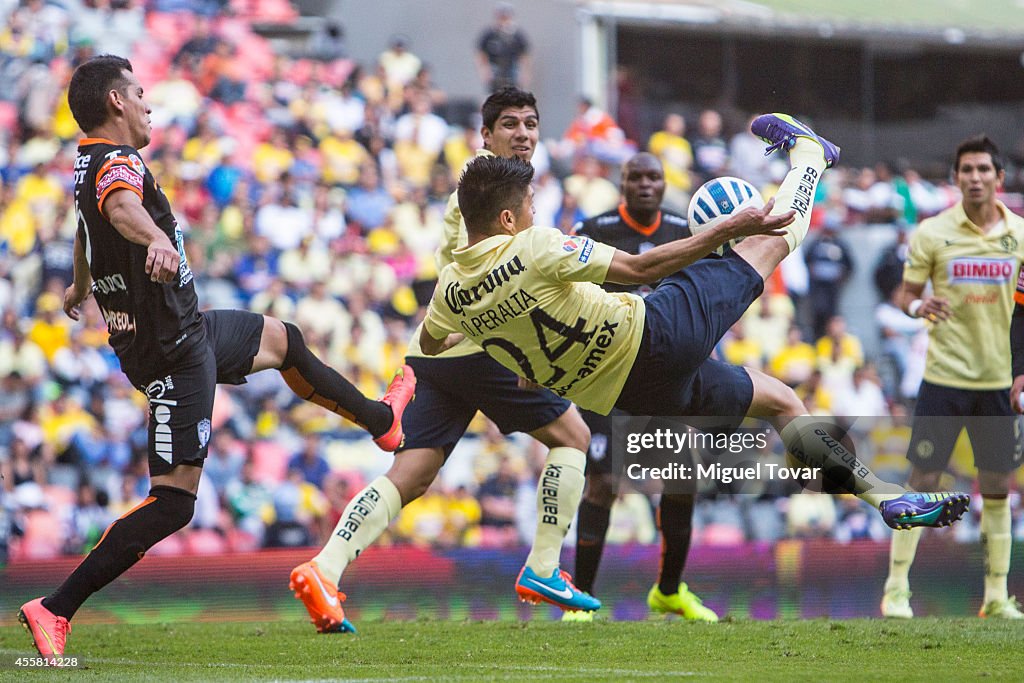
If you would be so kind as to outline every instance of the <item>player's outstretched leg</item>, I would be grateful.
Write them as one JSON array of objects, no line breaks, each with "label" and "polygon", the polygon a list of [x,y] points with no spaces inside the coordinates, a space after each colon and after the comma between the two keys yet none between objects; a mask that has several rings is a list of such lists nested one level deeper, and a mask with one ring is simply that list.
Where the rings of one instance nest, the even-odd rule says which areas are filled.
[{"label": "player's outstretched leg", "polygon": [[856,496],[879,510],[888,526],[897,529],[946,526],[958,520],[967,511],[970,500],[968,493],[946,492],[927,494],[910,492],[901,486],[881,480],[857,457],[850,442],[844,443],[847,431],[833,422],[806,414],[806,409],[793,390],[778,380],[759,371],[746,368],[753,385],[753,398],[748,412],[748,416],[768,418],[777,429],[788,452],[807,468],[817,469],[831,487]]},{"label": "player's outstretched leg", "polygon": [[559,569],[559,559],[562,543],[579,504],[584,484],[585,454],[579,449],[562,446],[550,450],[538,484],[537,493],[538,520],[532,550],[516,581],[515,590],[521,601],[533,603],[548,602],[568,611],[594,611],[601,607],[600,601],[575,586],[568,573]]},{"label": "player's outstretched leg", "polygon": [[279,370],[290,389],[302,399],[315,403],[367,429],[381,449],[393,452],[400,447],[403,439],[401,417],[407,404],[413,399],[416,380],[412,368],[405,364],[399,369],[381,400],[375,401],[367,398],[335,370],[323,363],[310,351],[298,327],[291,323],[284,323],[287,340],[287,350]]},{"label": "player's outstretched leg", "polygon": [[775,422],[781,426],[780,435],[787,449],[795,458],[808,467],[820,469],[826,480],[838,489],[855,495],[878,509],[887,525],[896,530],[918,527],[938,527],[947,526],[960,519],[968,509],[970,498],[968,494],[961,492],[920,493],[907,491],[902,487],[879,479],[854,453],[851,444],[844,444],[845,430],[833,423],[806,414],[793,418],[775,418]]}]

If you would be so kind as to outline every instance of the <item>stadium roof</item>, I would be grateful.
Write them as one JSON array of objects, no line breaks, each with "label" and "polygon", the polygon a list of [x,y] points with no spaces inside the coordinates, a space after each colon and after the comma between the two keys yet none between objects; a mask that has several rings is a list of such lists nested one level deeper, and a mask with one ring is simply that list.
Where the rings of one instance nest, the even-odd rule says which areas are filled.
[{"label": "stadium roof", "polygon": [[630,22],[687,25],[692,28],[744,33],[783,32],[827,38],[832,37],[878,39],[910,37],[920,42],[949,44],[990,44],[994,46],[1024,46],[1024,0],[841,0],[582,0],[579,4],[595,14]]}]

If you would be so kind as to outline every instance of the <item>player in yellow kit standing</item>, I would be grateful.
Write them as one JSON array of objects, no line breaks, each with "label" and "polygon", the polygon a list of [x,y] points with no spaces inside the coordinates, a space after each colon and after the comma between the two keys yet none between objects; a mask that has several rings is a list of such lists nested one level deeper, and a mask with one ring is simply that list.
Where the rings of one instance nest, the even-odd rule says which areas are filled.
[{"label": "player in yellow kit standing", "polygon": [[[1008,389],[1011,385],[1010,326],[1016,280],[1019,301],[1024,301],[1024,282],[1018,275],[1024,251],[1024,221],[995,198],[1005,174],[998,148],[984,135],[963,141],[957,149],[953,170],[964,199],[953,207],[921,223],[911,239],[899,304],[908,315],[931,320],[926,368],[917,403],[908,455],[912,467],[908,482],[915,491],[935,491],[961,430],[966,428],[974,454],[982,500],[981,530],[986,560],[984,595],[979,616],[1017,619],[1024,618],[1015,599],[1008,596],[1007,584],[1011,547],[1011,519],[1008,495],[1012,474],[1021,464],[1020,436]],[[889,573],[881,606],[884,617],[911,618],[909,572],[921,534],[917,529],[892,537]],[[931,281],[932,295],[925,295],[925,285]]]},{"label": "player in yellow kit standing", "polygon": [[[481,157],[469,163],[458,186],[459,205],[468,230],[468,246],[454,250],[454,262],[443,271],[424,322],[420,345],[430,355],[469,338],[506,367],[587,409],[606,414],[615,406],[636,415],[710,416],[737,424],[745,415],[766,417],[773,422],[790,452],[805,465],[818,468],[831,482],[877,507],[888,524],[895,528],[946,525],[958,520],[970,500],[964,493],[920,494],[880,480],[841,443],[836,431],[810,417],[792,389],[764,373],[708,359],[715,345],[763,290],[765,278],[806,236],[815,189],[823,172],[837,160],[839,149],[787,114],[767,114],[754,120],[751,130],[774,148],[788,149],[792,166],[775,199],[759,210],[749,209],[693,237],[656,247],[635,256],[585,238],[567,237],[554,228],[533,227],[532,167],[516,159]],[[631,285],[660,280],[660,286],[644,299],[629,293],[612,294],[596,285],[608,281]],[[747,237],[722,259],[698,260],[729,240]]]}]

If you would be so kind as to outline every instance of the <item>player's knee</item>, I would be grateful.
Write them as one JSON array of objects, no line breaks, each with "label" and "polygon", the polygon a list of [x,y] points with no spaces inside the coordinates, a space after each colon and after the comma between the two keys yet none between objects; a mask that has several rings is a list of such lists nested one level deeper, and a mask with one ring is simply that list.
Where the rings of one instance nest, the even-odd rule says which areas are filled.
[{"label": "player's knee", "polygon": [[185,490],[168,486],[159,485],[151,488],[150,495],[160,506],[160,520],[165,526],[163,530],[169,535],[187,526],[193,518],[196,500],[196,496],[190,492]]},{"label": "player's knee", "polygon": [[989,498],[1005,498],[1009,493],[1011,486],[1012,478],[1010,473],[998,472],[979,470],[978,475],[978,482],[980,491],[983,496]]},{"label": "player's knee", "polygon": [[771,383],[770,389],[766,393],[765,407],[767,415],[778,416],[797,416],[805,414],[807,410],[793,388],[777,380]]},{"label": "player's knee", "polygon": [[286,337],[286,349],[284,355],[284,361],[281,366],[282,371],[283,370],[296,366],[301,360],[307,349],[301,330],[294,324],[290,322],[284,322],[283,325],[285,329]]},{"label": "player's knee", "polygon": [[556,438],[560,441],[557,445],[576,449],[585,453],[589,447],[591,438],[591,431],[575,406],[571,406],[557,421],[559,428],[556,433]]}]

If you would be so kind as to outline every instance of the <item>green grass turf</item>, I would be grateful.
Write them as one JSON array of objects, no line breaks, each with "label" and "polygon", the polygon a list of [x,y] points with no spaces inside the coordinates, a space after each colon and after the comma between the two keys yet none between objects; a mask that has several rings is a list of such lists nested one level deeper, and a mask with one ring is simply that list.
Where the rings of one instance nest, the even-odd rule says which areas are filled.
[{"label": "green grass turf", "polygon": [[903,623],[883,620],[729,621],[714,625],[676,621],[568,623],[548,622],[365,622],[357,635],[316,635],[309,624],[297,622],[234,623],[180,623],[161,625],[82,625],[73,630],[68,651],[84,659],[87,668],[70,671],[28,671],[13,667],[14,657],[29,654],[27,636],[20,626],[0,629],[0,680],[99,680],[103,681],[288,680],[534,680],[575,681],[698,678],[737,680],[944,680],[985,677],[991,680],[1020,680],[1024,667],[1021,644],[1024,624],[981,620],[924,618]]}]

